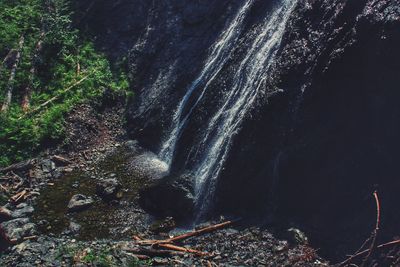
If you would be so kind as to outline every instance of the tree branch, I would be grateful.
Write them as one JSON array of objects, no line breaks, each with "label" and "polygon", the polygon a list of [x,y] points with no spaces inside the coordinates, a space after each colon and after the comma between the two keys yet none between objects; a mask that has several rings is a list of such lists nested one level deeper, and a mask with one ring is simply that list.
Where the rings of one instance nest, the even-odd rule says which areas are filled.
[{"label": "tree branch", "polygon": [[18,118],[19,120],[25,117],[26,115],[34,113],[38,111],[44,107],[58,99],[61,95],[69,91],[80,84],[88,78],[89,78],[90,75],[87,75],[80,80],[76,82],[64,90],[59,94],[53,97],[41,104],[39,106],[27,113]]}]

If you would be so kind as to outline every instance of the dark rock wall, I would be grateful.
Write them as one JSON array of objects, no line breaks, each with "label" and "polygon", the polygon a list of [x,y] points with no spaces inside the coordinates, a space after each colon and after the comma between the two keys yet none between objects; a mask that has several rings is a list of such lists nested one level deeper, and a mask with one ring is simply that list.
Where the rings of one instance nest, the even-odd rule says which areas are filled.
[{"label": "dark rock wall", "polygon": [[319,246],[339,244],[344,250],[331,251],[331,257],[336,252],[342,255],[353,248],[369,235],[375,221],[375,206],[372,191],[378,190],[383,206],[382,222],[385,226],[381,238],[388,240],[400,232],[400,217],[396,206],[400,199],[399,159],[400,109],[398,103],[400,99],[400,50],[400,1],[304,1],[299,4],[288,28],[280,58],[276,65],[275,84],[284,91],[268,99],[260,107],[253,118],[246,121],[241,132],[237,137],[224,173],[220,180],[218,200],[220,210],[243,211],[274,213],[306,227]]},{"label": "dark rock wall", "polygon": [[[398,156],[400,128],[400,0],[299,0],[288,26],[274,69],[269,75],[265,94],[234,140],[225,169],[219,180],[215,202],[217,211],[239,214],[273,214],[305,226],[310,233],[318,233],[316,240],[324,246],[323,239],[343,245],[346,250],[352,246],[351,239],[368,237],[374,223],[375,210],[372,193],[377,188],[382,199],[383,212],[382,227],[383,237],[388,238],[400,232],[400,220],[396,205],[400,200],[400,161]],[[161,1],[98,1],[92,4],[80,0],[81,27],[86,27],[97,36],[98,44],[112,57],[127,56],[136,97],[128,115],[131,136],[140,139],[144,145],[156,150],[162,136],[170,122],[172,113],[182,95],[201,67],[208,50],[226,24],[243,1],[208,0],[186,1],[181,0]],[[270,2],[258,0],[246,25],[248,31],[263,18],[270,8]],[[196,123],[185,134],[196,134]]]},{"label": "dark rock wall", "polygon": [[172,113],[188,85],[198,72],[210,47],[225,25],[242,1],[214,0],[198,0],[188,1],[178,0],[158,1],[154,0],[114,1],[100,0],[96,1],[76,1],[77,15],[80,26],[96,36],[98,46],[106,52],[113,59],[127,57],[133,89],[136,94],[136,100],[129,113],[131,132],[146,146],[154,150],[158,148],[160,137],[170,123]]}]

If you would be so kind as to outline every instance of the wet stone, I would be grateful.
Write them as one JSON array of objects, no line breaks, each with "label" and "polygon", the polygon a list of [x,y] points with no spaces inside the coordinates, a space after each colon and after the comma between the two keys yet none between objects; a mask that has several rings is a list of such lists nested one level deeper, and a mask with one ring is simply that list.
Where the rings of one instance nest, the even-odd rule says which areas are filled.
[{"label": "wet stone", "polygon": [[2,230],[4,234],[8,239],[13,240],[20,240],[24,237],[31,236],[35,234],[36,232],[35,224],[31,223],[30,222],[28,218],[18,218],[16,219],[1,223],[0,225]]},{"label": "wet stone", "polygon": [[67,229],[63,231],[63,234],[68,235],[75,235],[79,234],[79,233],[81,229],[81,225],[80,225],[77,223],[73,221],[72,220],[69,224],[69,225]]},{"label": "wet stone", "polygon": [[0,222],[3,221],[8,220],[12,218],[12,213],[5,205],[4,207],[0,207]]},{"label": "wet stone", "polygon": [[48,159],[44,160],[43,160],[41,164],[42,171],[45,173],[49,173],[53,171],[56,167],[55,163],[52,161]]},{"label": "wet stone", "polygon": [[118,180],[114,178],[109,178],[111,179],[106,179],[99,181],[96,185],[96,191],[98,195],[104,199],[110,200],[116,198],[120,195],[118,193],[122,187]]},{"label": "wet stone", "polygon": [[17,206],[17,209],[11,212],[11,216],[14,218],[19,218],[26,217],[33,213],[34,212],[34,208],[31,206],[26,205],[20,206],[21,205]]},{"label": "wet stone", "polygon": [[69,229],[71,232],[72,233],[78,233],[80,231],[81,227],[78,223],[72,221],[71,223],[70,221]]},{"label": "wet stone", "polygon": [[163,220],[160,220],[155,222],[150,226],[150,230],[155,233],[166,233],[172,230],[176,227],[176,223],[174,219],[172,217],[168,217]]},{"label": "wet stone", "polygon": [[295,228],[292,228],[288,229],[286,234],[287,236],[288,241],[294,244],[296,244],[301,245],[299,244],[307,245],[308,243],[308,239],[304,232],[303,232],[300,230]]},{"label": "wet stone", "polygon": [[72,197],[68,204],[68,211],[72,212],[76,211],[80,211],[89,208],[94,202],[92,198],[81,194],[77,194],[73,196]]}]

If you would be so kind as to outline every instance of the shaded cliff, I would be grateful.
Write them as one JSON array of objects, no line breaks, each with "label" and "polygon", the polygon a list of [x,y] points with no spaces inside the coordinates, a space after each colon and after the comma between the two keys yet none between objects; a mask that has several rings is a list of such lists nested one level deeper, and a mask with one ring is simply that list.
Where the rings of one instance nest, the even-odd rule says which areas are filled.
[{"label": "shaded cliff", "polygon": [[[318,245],[340,244],[346,250],[356,247],[370,232],[374,223],[374,205],[371,193],[377,189],[383,199],[382,238],[388,239],[400,232],[400,219],[395,206],[400,200],[400,185],[397,155],[400,131],[400,107],[397,103],[400,98],[397,88],[400,83],[400,2],[396,0],[358,0],[354,1],[332,0],[297,1],[291,14],[272,66],[263,78],[263,93],[257,94],[257,100],[233,137],[227,158],[215,186],[215,194],[210,196],[214,212],[224,212],[239,215],[269,215],[302,225],[315,239]],[[168,133],[176,107],[192,81],[196,78],[213,46],[245,1],[135,1],[97,1],[79,6],[85,14],[80,23],[98,36],[98,44],[112,57],[126,56],[137,95],[128,114],[131,135],[156,152]],[[220,106],[224,95],[235,85],[232,76],[255,38],[263,31],[263,24],[280,1],[255,1],[243,22],[240,35],[229,58],[193,112],[179,141],[171,168],[173,174],[189,172],[198,161],[193,151],[201,149],[201,133]]]},{"label": "shaded cliff", "polygon": [[256,204],[259,212],[268,202],[266,212],[274,212],[296,222],[305,225],[318,241],[318,245],[339,244],[347,249],[365,238],[369,235],[374,223],[375,210],[372,192],[377,189],[381,196],[383,205],[384,238],[389,239],[399,232],[399,218],[396,208],[399,198],[400,181],[397,160],[399,125],[398,91],[400,54],[396,48],[400,43],[399,1],[309,1],[299,4],[292,17],[276,68],[275,85],[284,90],[260,106],[253,118],[245,122],[233,148],[226,170],[221,177],[218,196],[221,209],[230,208],[234,213],[238,208],[252,210]]}]

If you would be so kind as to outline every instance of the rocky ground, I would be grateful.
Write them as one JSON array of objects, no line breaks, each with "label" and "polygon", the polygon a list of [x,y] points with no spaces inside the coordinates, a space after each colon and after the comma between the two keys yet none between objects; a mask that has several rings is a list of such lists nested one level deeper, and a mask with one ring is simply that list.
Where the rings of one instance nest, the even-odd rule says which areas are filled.
[{"label": "rocky ground", "polygon": [[68,116],[65,142],[57,147],[46,151],[39,157],[1,170],[1,215],[2,253],[0,259],[1,266],[131,266],[154,265],[197,266],[257,265],[270,266],[327,266],[326,262],[320,259],[314,249],[308,246],[306,238],[299,232],[289,232],[293,241],[278,240],[267,230],[256,227],[247,227],[235,225],[180,242],[179,246],[192,248],[205,253],[203,257],[199,257],[192,253],[178,252],[168,252],[169,256],[148,253],[149,247],[139,246],[132,236],[138,239],[163,239],[189,230],[177,227],[173,219],[156,220],[144,211],[138,204],[139,190],[145,186],[149,178],[162,175],[163,169],[157,165],[149,167],[149,163],[157,163],[153,154],[142,149],[137,142],[128,140],[124,130],[124,106],[118,102],[104,106],[97,104],[84,104],[74,109]]},{"label": "rocky ground", "polygon": [[[150,180],[164,175],[165,170],[154,154],[141,148],[138,142],[129,140],[124,130],[124,105],[119,100],[114,103],[98,104],[84,104],[74,109],[67,118],[67,135],[65,141],[57,147],[46,151],[39,157],[0,170],[1,200],[0,218],[1,246],[0,266],[144,266],[151,265],[174,266],[329,266],[328,262],[319,257],[316,249],[309,244],[308,239],[300,230],[294,228],[277,230],[272,228],[263,228],[242,220],[211,232],[172,243],[181,251],[165,249],[153,242],[151,246],[141,244],[147,240],[162,240],[192,231],[192,227],[178,226],[173,218],[156,219],[144,211],[139,204],[139,191],[150,184]],[[194,228],[199,229],[228,220],[222,217]],[[398,251],[393,251],[393,255],[385,254],[384,258],[395,257]]]}]

